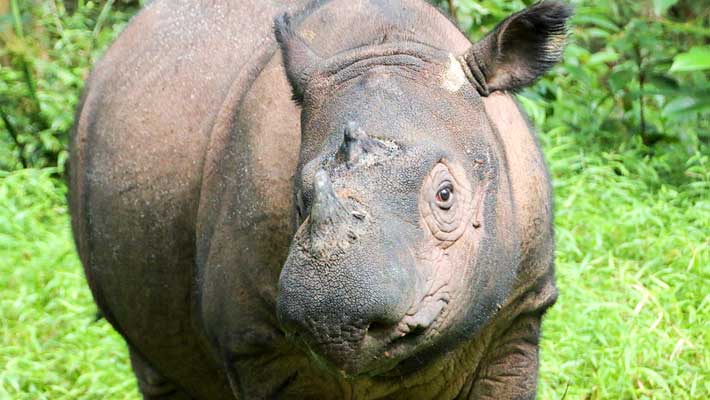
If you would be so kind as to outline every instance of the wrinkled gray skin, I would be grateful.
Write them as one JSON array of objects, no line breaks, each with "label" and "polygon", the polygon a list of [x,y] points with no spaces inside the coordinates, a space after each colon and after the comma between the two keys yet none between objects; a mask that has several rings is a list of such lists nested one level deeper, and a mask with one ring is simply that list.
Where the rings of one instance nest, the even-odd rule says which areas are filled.
[{"label": "wrinkled gray skin", "polygon": [[569,9],[557,3],[541,3],[511,17],[474,46],[445,16],[421,0],[215,1],[208,7],[198,2],[155,0],[134,19],[96,67],[87,83],[71,143],[70,199],[75,238],[92,292],[104,316],[126,339],[140,388],[146,398],[250,399],[255,398],[416,398],[527,399],[535,396],[541,314],[555,301],[550,187],[542,157],[524,117],[506,91],[526,86],[560,59]]}]

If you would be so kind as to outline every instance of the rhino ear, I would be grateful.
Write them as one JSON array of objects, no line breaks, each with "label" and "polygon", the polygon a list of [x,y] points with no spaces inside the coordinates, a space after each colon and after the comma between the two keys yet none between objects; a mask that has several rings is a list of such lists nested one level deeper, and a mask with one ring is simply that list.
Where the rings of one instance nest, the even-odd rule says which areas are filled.
[{"label": "rhino ear", "polygon": [[289,81],[292,87],[294,100],[301,104],[308,84],[314,77],[321,68],[322,63],[322,59],[312,51],[306,42],[295,31],[292,26],[290,16],[287,12],[276,18],[274,22],[274,33],[282,53],[285,70]]},{"label": "rhino ear", "polygon": [[541,1],[505,19],[491,32],[480,41],[472,45],[462,56],[464,69],[469,79],[483,97],[496,90],[517,90],[530,84],[560,61],[564,49],[567,36],[567,21],[572,14],[572,8],[562,3],[553,1]]}]

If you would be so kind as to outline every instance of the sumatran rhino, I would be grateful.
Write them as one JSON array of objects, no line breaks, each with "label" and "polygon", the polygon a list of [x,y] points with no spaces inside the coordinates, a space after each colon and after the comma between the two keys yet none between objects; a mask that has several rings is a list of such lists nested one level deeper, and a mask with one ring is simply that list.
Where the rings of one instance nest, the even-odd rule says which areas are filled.
[{"label": "sumatran rhino", "polygon": [[553,232],[549,178],[534,136],[509,92],[529,84],[560,60],[570,8],[557,2],[541,2],[510,16],[480,41],[472,45],[448,18],[421,0],[260,1],[256,0],[199,2],[154,0],[136,17],[94,69],[86,87],[71,143],[70,199],[74,234],[89,285],[102,314],[126,340],[140,390],[145,398],[253,399],[264,398],[526,399],[535,397],[541,317],[556,298],[553,270]]}]

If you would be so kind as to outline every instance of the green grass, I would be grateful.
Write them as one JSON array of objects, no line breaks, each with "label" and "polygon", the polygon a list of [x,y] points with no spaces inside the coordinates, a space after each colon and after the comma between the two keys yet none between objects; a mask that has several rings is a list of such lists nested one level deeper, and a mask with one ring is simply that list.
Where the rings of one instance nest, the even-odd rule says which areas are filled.
[{"label": "green grass", "polygon": [[556,189],[557,277],[561,295],[557,304],[549,313],[543,326],[542,364],[540,398],[559,399],[567,390],[567,398],[618,399],[702,399],[710,395],[710,298],[708,287],[710,280],[710,163],[707,156],[691,158],[685,167],[687,181],[677,186],[668,185],[658,178],[659,160],[644,159],[631,150],[583,155],[584,148],[574,141],[569,133],[554,133],[544,137]]},{"label": "green grass", "polygon": [[[562,128],[543,137],[555,182],[558,248],[557,267],[561,298],[545,319],[539,398],[547,399],[593,399],[702,399],[710,393],[710,339],[708,335],[710,264],[710,245],[707,234],[710,223],[710,162],[707,157],[692,157],[683,168],[685,180],[674,186],[664,184],[656,171],[662,169],[657,159],[643,159],[633,150],[590,152]],[[123,342],[103,320],[94,322],[95,309],[71,240],[63,185],[50,178],[51,170],[27,170],[0,174],[0,366],[0,398],[16,399],[137,398],[137,393]]]},{"label": "green grass", "polygon": [[11,173],[0,172],[0,399],[103,399],[137,398],[137,389],[130,371],[126,348],[121,339],[104,320],[95,322],[96,309],[87,286],[71,239],[69,222],[65,201],[65,187],[50,177],[51,170],[34,170],[30,169]]}]

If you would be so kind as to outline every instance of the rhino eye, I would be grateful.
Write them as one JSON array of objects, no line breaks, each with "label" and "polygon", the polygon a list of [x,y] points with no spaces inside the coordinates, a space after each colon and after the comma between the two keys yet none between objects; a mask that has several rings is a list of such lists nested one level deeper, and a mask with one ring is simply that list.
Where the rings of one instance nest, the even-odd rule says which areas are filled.
[{"label": "rhino eye", "polygon": [[468,227],[473,216],[473,193],[470,182],[467,178],[465,170],[458,164],[443,159],[432,168],[423,182],[419,197],[419,206],[420,214],[430,232],[439,242],[441,246],[446,247],[450,245],[458,239]]},{"label": "rhino eye", "polygon": [[446,210],[450,209],[453,202],[454,193],[454,189],[453,185],[449,182],[444,182],[439,188],[436,195],[436,202],[439,208]]}]

